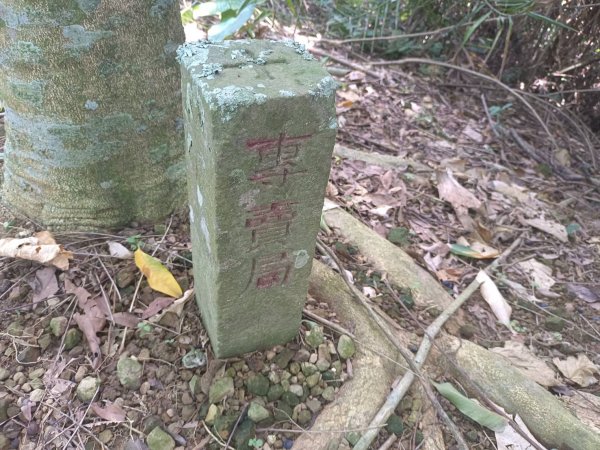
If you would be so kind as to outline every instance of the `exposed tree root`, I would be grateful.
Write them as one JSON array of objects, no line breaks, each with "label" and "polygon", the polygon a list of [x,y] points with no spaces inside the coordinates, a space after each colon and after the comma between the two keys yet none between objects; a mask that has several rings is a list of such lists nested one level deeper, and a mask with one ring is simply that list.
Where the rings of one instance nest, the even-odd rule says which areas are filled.
[{"label": "exposed tree root", "polygon": [[[320,301],[327,301],[334,308],[341,323],[353,333],[357,341],[357,351],[353,364],[353,378],[346,381],[340,389],[338,397],[319,414],[318,419],[309,432],[302,435],[295,442],[294,449],[336,449],[344,435],[329,432],[339,430],[364,429],[388,394],[390,386],[399,373],[399,367],[393,361],[400,361],[401,357],[389,344],[384,334],[365,312],[362,306],[353,300],[352,294],[338,275],[318,261],[314,261],[309,293]],[[371,350],[376,349],[378,354]]]},{"label": "exposed tree root", "polygon": [[[425,367],[442,369],[463,377],[465,373],[487,397],[512,414],[518,414],[538,440],[550,448],[577,450],[594,450],[600,448],[600,435],[594,432],[569,412],[557,398],[513,368],[505,359],[473,343],[443,334],[436,340],[437,348],[430,356]],[[354,378],[344,384],[336,401],[324,409],[313,426],[316,431],[366,428],[380,406],[386,399],[391,382],[399,372],[398,367],[387,358],[401,361],[400,356],[391,350],[386,337],[360,304],[355,301],[353,295],[339,275],[315,261],[311,278],[310,293],[321,301],[327,301],[336,312],[342,324],[354,333],[360,346],[354,361]],[[450,297],[429,274],[415,264],[410,257],[339,208],[324,213],[328,224],[339,229],[348,240],[359,248],[377,269],[386,271],[392,283],[412,290],[416,303],[421,305],[442,304],[446,307]],[[342,435],[332,437],[332,433],[305,433],[296,442],[294,449],[336,449]],[[408,342],[410,337],[408,332],[397,331],[400,342]],[[457,367],[449,363],[449,357],[456,361]]]}]

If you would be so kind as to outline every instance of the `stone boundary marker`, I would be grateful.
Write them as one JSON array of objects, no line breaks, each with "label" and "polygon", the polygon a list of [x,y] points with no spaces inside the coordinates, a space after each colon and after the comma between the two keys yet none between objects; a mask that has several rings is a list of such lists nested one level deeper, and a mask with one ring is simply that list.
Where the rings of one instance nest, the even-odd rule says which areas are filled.
[{"label": "stone boundary marker", "polygon": [[195,288],[198,304],[217,358],[229,357],[287,342],[297,334],[308,287],[308,282],[336,132],[335,99],[336,83],[302,46],[291,41],[263,41],[241,40],[218,43],[200,41],[180,46],[178,53],[182,71],[182,88],[185,122],[190,220],[193,251]]}]

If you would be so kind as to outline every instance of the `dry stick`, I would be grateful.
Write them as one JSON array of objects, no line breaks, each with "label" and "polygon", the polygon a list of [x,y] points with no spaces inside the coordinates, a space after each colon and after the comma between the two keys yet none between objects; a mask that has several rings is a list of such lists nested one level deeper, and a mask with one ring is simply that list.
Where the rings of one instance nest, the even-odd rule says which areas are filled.
[{"label": "dry stick", "polygon": [[226,446],[225,442],[223,442],[218,436],[213,433],[204,421],[202,421],[202,423],[204,427],[207,432],[215,441],[216,442],[226,450],[235,450],[235,448],[230,446]]},{"label": "dry stick", "polygon": [[[489,401],[486,395],[472,380],[468,374],[458,365],[454,359],[450,357],[439,348],[438,344],[434,340],[433,344],[449,362],[460,375],[462,381],[467,383],[476,393],[483,402],[495,412],[508,420],[512,428],[516,431],[535,448],[538,450],[546,450],[533,441],[526,432],[521,429],[520,425],[513,420],[512,417],[496,406],[493,402]],[[401,305],[415,323],[419,324],[425,332],[425,327],[421,325],[419,321],[416,317],[401,300],[392,288],[387,280],[384,281],[391,294],[399,305]]]},{"label": "dry stick", "polygon": [[396,434],[391,434],[385,442],[380,446],[378,450],[389,450],[395,442],[396,442],[397,438]]},{"label": "dry stick", "polygon": [[[383,36],[375,37],[353,38],[340,40],[332,39],[321,39],[320,42],[325,42],[335,44],[341,44],[358,42],[381,41],[387,41],[420,37],[430,36],[454,30],[456,28],[469,26],[475,24],[475,22],[466,22],[466,23],[449,26],[429,31]],[[482,22],[482,23],[498,21],[498,18],[491,18]]]},{"label": "dry stick", "polygon": [[372,70],[337,56],[332,55],[317,48],[310,48],[309,51],[314,54],[322,57],[326,57],[336,62],[351,68],[358,71],[363,72],[372,76],[378,79],[382,78],[381,74]]},{"label": "dry stick", "polygon": [[523,104],[531,113],[541,126],[548,136],[551,141],[554,148],[558,150],[559,148],[558,144],[545,123],[533,106],[516,90],[503,83],[499,80],[491,76],[486,75],[473,70],[448,63],[422,58],[405,58],[400,60],[381,62],[376,62],[372,64],[376,66],[414,64],[423,64],[434,65],[444,67],[472,75],[473,76],[483,79],[498,86],[507,91]]},{"label": "dry stick", "polygon": [[82,425],[99,391],[99,387],[97,387],[94,394],[92,398],[88,404],[83,415],[82,416],[79,421],[75,422],[76,421],[73,421],[75,428],[74,432],[72,433],[64,446],[64,448],[68,448],[68,446],[71,441],[78,432],[78,431],[84,427]]},{"label": "dry stick", "polygon": [[110,281],[114,291],[116,294],[119,300],[119,302],[122,302],[122,298],[117,285],[116,284],[115,280],[113,278],[110,274],[106,266],[102,261],[99,254],[96,252],[97,259],[106,275]]},{"label": "dry stick", "polygon": [[305,308],[303,310],[303,314],[312,319],[320,322],[326,326],[342,335],[345,334],[354,340],[356,340],[355,335],[340,325],[326,319],[320,316]]},{"label": "dry stick", "polygon": [[[416,365],[410,352],[406,350],[379,315],[377,315],[371,306],[364,297],[362,293],[349,281],[345,272],[337,256],[324,245],[319,239],[316,246],[321,251],[331,257],[338,266],[346,283],[354,295],[367,311],[374,321],[384,333],[390,342],[392,342],[409,366],[412,371],[407,371],[405,377],[409,375],[411,384],[415,377],[418,377],[422,384],[426,394],[439,416],[447,425],[461,450],[468,450],[469,447],[463,437],[461,432],[444,410],[432,390],[431,385],[425,376],[423,376],[420,370],[420,366]],[[373,438],[378,434],[378,431],[368,431],[365,435],[373,436],[364,448],[365,450],[371,443]],[[353,447],[355,450],[363,447],[357,447],[362,439]],[[372,422],[369,426],[377,426]],[[376,425],[383,425],[383,421]]]},{"label": "dry stick", "polygon": [[[334,433],[343,434],[353,432],[360,432],[372,429],[371,427],[352,428],[333,430],[330,429],[322,430],[304,429],[298,425],[293,423],[301,429],[287,429],[271,427],[263,428],[257,428],[255,432],[277,432],[290,433],[301,434],[305,433],[310,434],[328,433],[332,434]],[[381,427],[377,427],[378,431]],[[281,410],[278,409],[278,411],[283,411]]]},{"label": "dry stick", "polygon": [[246,404],[242,410],[235,423],[226,443],[225,448],[228,448],[231,442],[240,422],[241,422],[242,418],[244,418],[248,409],[248,404]]},{"label": "dry stick", "polygon": [[482,103],[491,129],[496,136],[496,137],[500,138],[500,135],[496,129],[496,125],[493,120],[487,105],[486,99],[484,94],[482,92],[481,97]]},{"label": "dry stick", "polygon": [[[429,325],[425,331],[423,340],[414,359],[414,365],[420,369],[423,365],[429,353],[435,338],[445,323],[479,287],[481,283],[474,279],[460,295]],[[392,391],[384,404],[371,422],[369,426],[375,426],[386,422],[406,393],[414,380],[415,376],[412,372],[407,372]],[[511,253],[520,245],[523,238],[519,237],[496,260],[489,265],[486,271],[492,270],[496,267]],[[366,450],[374,439],[377,434],[372,432],[366,432],[353,447],[353,450]]]}]

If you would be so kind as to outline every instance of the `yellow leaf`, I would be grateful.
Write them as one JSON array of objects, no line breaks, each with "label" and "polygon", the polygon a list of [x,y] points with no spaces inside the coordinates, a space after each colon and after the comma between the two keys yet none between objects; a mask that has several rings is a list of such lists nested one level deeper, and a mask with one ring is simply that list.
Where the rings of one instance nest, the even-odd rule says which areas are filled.
[{"label": "yellow leaf", "polygon": [[145,253],[138,248],[135,252],[135,261],[136,265],[147,278],[149,286],[153,289],[157,291],[176,298],[181,297],[183,293],[181,288],[173,276],[162,264],[159,260]]}]

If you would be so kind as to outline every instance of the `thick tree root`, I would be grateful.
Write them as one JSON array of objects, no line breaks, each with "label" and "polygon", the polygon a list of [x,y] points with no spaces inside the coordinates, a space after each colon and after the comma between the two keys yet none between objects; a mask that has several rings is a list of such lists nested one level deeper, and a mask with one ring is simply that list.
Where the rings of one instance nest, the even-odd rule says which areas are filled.
[{"label": "thick tree root", "polygon": [[325,220],[330,227],[336,229],[340,235],[348,240],[359,249],[360,254],[364,256],[378,269],[386,272],[391,283],[395,285],[407,288],[412,291],[415,304],[420,307],[437,306],[444,308],[453,300],[442,286],[433,281],[429,273],[414,262],[411,257],[396,246],[383,238],[349,214],[340,208],[335,208],[324,212]]},{"label": "thick tree root", "polygon": [[[556,448],[562,450],[600,450],[600,434],[596,433],[586,426],[567,409],[559,399],[512,367],[504,358],[473,343],[444,334],[437,340],[440,350],[456,359],[457,365],[474,381],[490,400],[501,406],[510,414],[518,414],[537,439],[548,448]],[[432,353],[430,364],[435,364],[446,369],[459,377],[454,368],[443,355]]]},{"label": "thick tree root", "polygon": [[388,394],[390,386],[399,373],[399,368],[394,362],[402,359],[393,349],[380,329],[366,314],[361,305],[354,301],[351,293],[338,275],[318,261],[314,260],[309,293],[320,301],[327,301],[334,309],[342,325],[355,335],[358,344],[357,352],[353,360],[353,378],[345,382],[341,388],[335,401],[328,405],[319,415],[316,423],[312,426],[310,431],[300,436],[295,442],[294,449],[336,449],[345,433],[339,432],[343,430],[364,429]]},{"label": "thick tree root", "polygon": [[[336,399],[323,410],[309,431],[298,438],[292,450],[336,450],[345,434],[344,430],[364,430],[385,400],[395,379],[404,372],[405,364],[378,326],[368,315],[363,306],[357,303],[341,276],[315,259],[311,275],[309,293],[320,301],[328,302],[335,312],[342,326],[354,334],[357,344],[357,352],[352,360],[353,368],[353,378],[346,381],[340,390]],[[444,450],[443,441],[439,427],[430,427],[423,429],[424,441],[423,450]],[[435,421],[428,411],[427,401],[423,402],[428,425]],[[407,346],[409,334],[398,334],[398,339]]]},{"label": "thick tree root", "polygon": [[[518,414],[538,440],[550,448],[570,450],[595,450],[600,448],[600,434],[595,433],[569,412],[558,399],[534,382],[526,378],[500,356],[472,343],[447,335],[442,335],[437,341],[440,350],[432,353],[428,361],[429,366],[456,372],[446,355],[455,359],[457,364],[490,399],[512,414]],[[401,362],[399,355],[390,354],[390,346],[380,329],[369,318],[366,312],[354,299],[341,277],[316,261],[311,276],[310,294],[322,301],[327,301],[336,312],[342,324],[356,334],[357,340],[362,343],[354,361],[354,378],[344,384],[336,401],[323,410],[312,430],[339,430],[365,427],[385,399],[389,384],[398,372],[394,365],[371,351],[386,352],[387,356]],[[325,213],[328,225],[338,228],[349,241],[358,247],[377,269],[385,270],[393,283],[411,290],[418,305],[445,304],[450,297],[429,274],[419,267],[403,252],[338,208]],[[331,433],[306,433],[296,441],[295,449],[336,449],[340,438],[333,438]],[[399,340],[406,342],[410,339],[409,333],[399,332]]]}]

